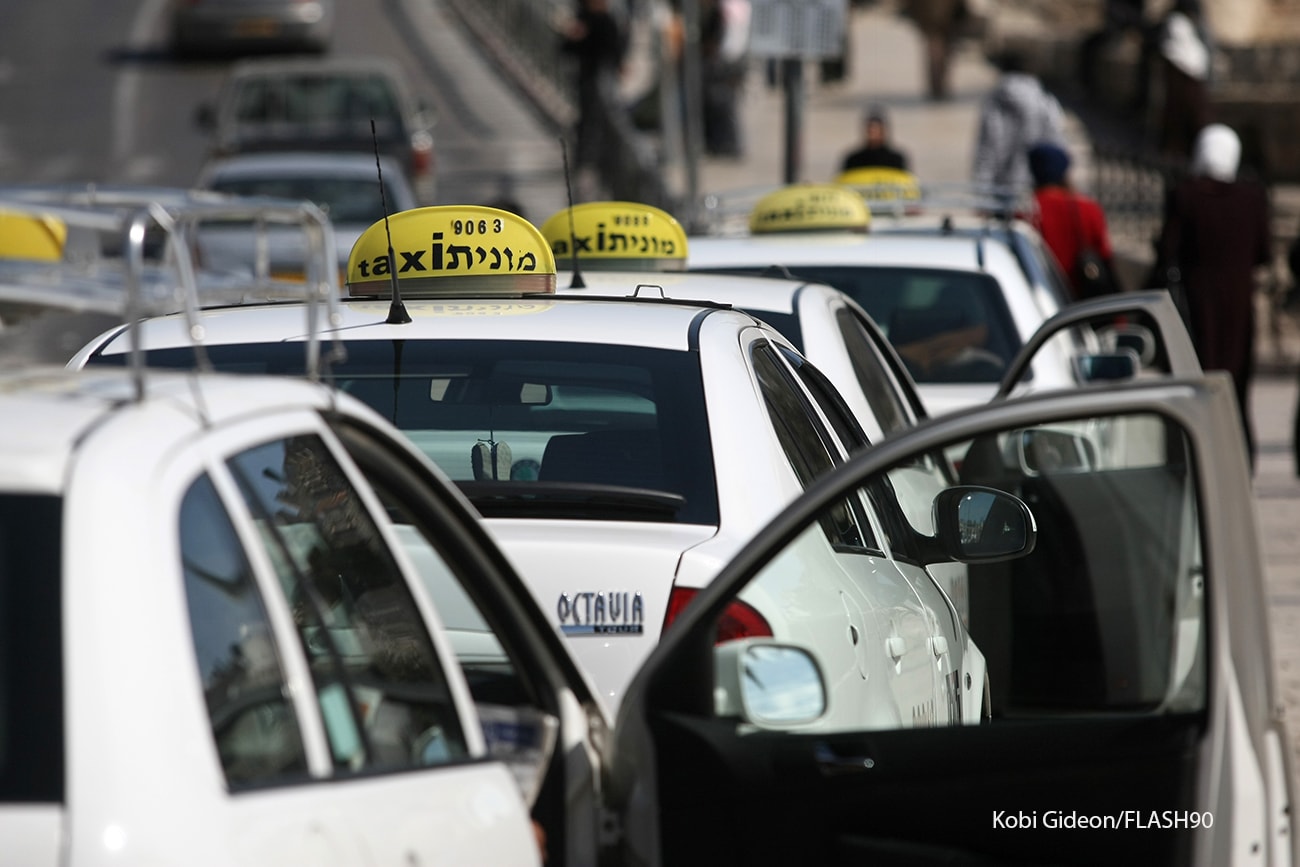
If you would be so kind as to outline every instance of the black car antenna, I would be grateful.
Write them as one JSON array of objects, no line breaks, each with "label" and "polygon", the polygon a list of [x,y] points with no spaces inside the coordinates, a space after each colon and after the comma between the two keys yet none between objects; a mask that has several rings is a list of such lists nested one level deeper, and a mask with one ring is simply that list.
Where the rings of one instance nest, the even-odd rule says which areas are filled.
[{"label": "black car antenna", "polygon": [[569,288],[587,288],[581,274],[574,226],[573,205],[573,195],[567,150],[564,140],[561,138],[560,142],[563,159],[566,191],[568,203],[568,217],[570,233],[570,243],[572,262],[572,276]]},{"label": "black car antenna", "polygon": [[381,198],[381,204],[387,241],[387,261],[392,293],[392,299],[389,312],[386,320],[386,324],[406,324],[412,321],[401,299],[399,284],[396,272],[394,251],[393,251],[386,198],[374,119],[371,117],[370,124]]}]

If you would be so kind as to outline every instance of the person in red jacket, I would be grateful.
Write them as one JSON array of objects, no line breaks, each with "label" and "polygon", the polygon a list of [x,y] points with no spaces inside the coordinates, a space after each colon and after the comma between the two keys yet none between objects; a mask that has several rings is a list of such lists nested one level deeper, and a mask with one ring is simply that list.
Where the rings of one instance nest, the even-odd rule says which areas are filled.
[{"label": "person in red jacket", "polygon": [[[1114,281],[1113,252],[1104,213],[1096,200],[1074,190],[1067,177],[1071,161],[1068,151],[1055,143],[1041,142],[1029,148],[1028,159],[1034,186],[1035,205],[1033,222],[1054,255],[1073,291],[1074,301],[1122,289]],[[1089,279],[1086,272],[1095,264],[1084,253],[1091,254],[1103,269],[1096,279]]]}]

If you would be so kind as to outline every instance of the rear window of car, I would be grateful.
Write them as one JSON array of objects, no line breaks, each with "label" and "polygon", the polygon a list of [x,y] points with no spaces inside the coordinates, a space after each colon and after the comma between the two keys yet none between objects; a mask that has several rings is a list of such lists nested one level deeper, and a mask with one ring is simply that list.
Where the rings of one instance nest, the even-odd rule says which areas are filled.
[{"label": "rear window of car", "polygon": [[[501,340],[345,341],[346,361],[333,365],[333,383],[385,416],[469,493],[480,511],[490,515],[654,520],[716,525],[718,512],[714,467],[698,354],[685,351],[607,344]],[[244,373],[303,374],[303,344],[210,345],[206,351],[217,370]],[[188,347],[147,352],[149,365],[191,368],[195,352]],[[123,363],[124,355],[91,358],[90,364]]]},{"label": "rear window of car", "polygon": [[373,118],[381,135],[386,130],[391,133],[400,128],[402,121],[400,104],[391,82],[379,74],[340,75],[336,74],[304,73],[305,74],[252,77],[239,84],[234,101],[234,117],[240,125],[282,124],[297,125],[343,124],[367,126]]},{"label": "rear window of car", "polygon": [[[939,269],[849,266],[798,265],[787,268],[797,278],[831,285],[855,299],[884,331],[918,384],[984,382],[997,383],[1022,344],[996,278],[984,273]],[[765,269],[725,268],[726,273],[759,274]]]},{"label": "rear window of car", "polygon": [[0,494],[0,803],[61,802],[64,796],[64,769],[61,598],[62,499],[51,496]]}]

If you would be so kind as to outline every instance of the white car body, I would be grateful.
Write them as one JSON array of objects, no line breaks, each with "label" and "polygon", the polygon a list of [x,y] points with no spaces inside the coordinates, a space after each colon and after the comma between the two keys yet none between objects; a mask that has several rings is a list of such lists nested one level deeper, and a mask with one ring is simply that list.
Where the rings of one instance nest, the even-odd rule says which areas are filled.
[{"label": "white car body", "polygon": [[[32,559],[9,559],[9,582],[42,563],[40,600],[26,593],[11,614],[41,631],[20,649],[7,661],[9,689],[22,689],[27,698],[6,697],[5,803],[0,804],[0,832],[7,861],[27,867],[115,864],[350,864],[364,859],[536,863],[538,855],[518,788],[504,765],[486,760],[484,739],[458,665],[442,671],[469,753],[466,761],[380,774],[348,774],[331,759],[330,724],[294,630],[288,603],[225,463],[234,455],[288,438],[311,438],[327,447],[372,514],[383,514],[325,419],[332,412],[374,421],[366,408],[301,381],[206,378],[151,372],[141,398],[125,371],[9,371],[0,383],[0,500],[6,500],[11,544],[22,531]],[[251,667],[283,664],[286,699],[301,725],[304,771],[258,786],[238,786],[225,776],[203,690],[216,675],[197,651],[223,622],[194,623],[181,559],[194,553],[182,539],[183,503],[200,479],[212,479],[256,574],[256,591],[264,600],[278,653],[258,631],[227,633],[236,644],[228,659]],[[455,658],[430,602],[401,554],[397,555],[440,660]],[[54,517],[54,526],[16,524],[15,510]],[[384,529],[386,546],[399,551],[391,529]],[[22,640],[12,619],[6,628],[12,641]]]},{"label": "white car body", "polygon": [[[617,362],[610,345],[671,353],[700,383],[700,419],[707,418],[707,428],[661,446],[666,453],[708,443],[691,472],[712,475],[716,507],[703,522],[680,518],[666,521],[609,511],[618,505],[585,507],[576,514],[492,502],[491,482],[470,497],[487,517],[487,526],[524,576],[539,605],[567,637],[570,648],[610,707],[617,707],[627,682],[661,637],[673,594],[702,589],[739,547],[810,482],[793,467],[776,432],[751,355],[761,353],[781,367],[784,386],[807,424],[820,429],[825,467],[843,462],[851,448],[840,439],[849,409],[831,407],[833,388],[813,396],[790,365],[799,355],[780,334],[744,313],[717,306],[546,296],[505,300],[411,300],[404,303],[413,321],[404,325],[386,324],[387,301],[345,301],[337,327],[326,334],[345,340],[351,358],[361,355],[360,342],[402,340],[402,370],[418,376],[420,359],[451,351],[439,347],[452,339],[491,349],[491,358],[509,359],[529,342],[583,347],[580,357],[590,364]],[[882,524],[865,502],[858,517],[880,556],[867,571],[885,570],[903,581],[888,604],[874,598],[868,577],[846,591],[855,602],[831,598],[840,617],[846,603],[865,613],[884,609],[878,621],[859,627],[865,634],[880,629],[939,636],[952,651],[939,660],[939,667],[984,682],[978,650],[965,638],[962,614],[921,565],[891,557]],[[204,316],[204,346],[218,369],[253,369],[271,347],[302,339],[303,309],[293,304],[208,311]],[[546,450],[556,431],[527,433],[502,422],[495,431],[424,432],[407,423],[408,436],[456,481],[474,482],[471,448],[488,437],[509,444],[513,467],[547,466]],[[950,724],[958,706],[947,699],[945,681],[933,677],[918,654],[911,663],[892,662],[893,675],[873,677],[869,685],[892,717]],[[139,330],[151,364],[192,365],[188,326],[182,316],[147,320]],[[72,363],[72,367],[125,352],[126,338],[118,333],[91,344]],[[938,482],[902,488],[905,500],[926,505],[908,509],[908,519],[929,525],[928,505]],[[380,411],[392,413],[393,388],[381,379],[380,389],[354,392]],[[334,367],[345,391],[354,387],[346,363]],[[670,457],[663,470],[671,478],[689,464]],[[980,713],[979,701],[959,706],[972,721]],[[925,642],[908,642],[909,653],[927,653]],[[555,386],[554,407],[564,403],[563,386]],[[687,423],[701,425],[692,409]],[[167,358],[151,350],[174,349]]]},{"label": "white car body", "polygon": [[[955,382],[938,375],[928,381],[914,371],[918,391],[931,415],[988,402],[996,391],[999,365],[1003,367],[1040,325],[1060,308],[1049,294],[1032,286],[1011,249],[992,235],[975,237],[861,233],[828,231],[812,233],[793,232],[739,237],[691,237],[688,262],[690,270],[756,274],[769,270],[774,276],[796,276],[828,283],[850,295],[871,314],[873,307],[871,292],[872,272],[919,270],[968,276],[989,275],[1000,291],[1000,305],[991,295],[983,300],[992,316],[1005,324],[999,360],[974,382]],[[1035,358],[1031,382],[1034,390],[1071,386],[1077,382],[1071,362],[1077,350],[1064,334]],[[857,288],[817,270],[825,268],[843,269],[863,284]],[[873,317],[899,349],[889,322],[876,313]]]}]

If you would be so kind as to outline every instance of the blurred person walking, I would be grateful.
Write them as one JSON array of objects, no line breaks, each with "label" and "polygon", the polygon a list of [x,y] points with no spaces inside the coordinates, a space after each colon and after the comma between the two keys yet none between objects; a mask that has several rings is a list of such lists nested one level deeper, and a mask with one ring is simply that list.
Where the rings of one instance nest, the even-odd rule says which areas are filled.
[{"label": "blurred person walking", "polygon": [[1163,156],[1184,161],[1191,155],[1193,144],[1199,131],[1210,122],[1211,115],[1208,92],[1208,84],[1211,67],[1211,51],[1207,31],[1201,23],[1199,0],[1178,0],[1163,22],[1160,35],[1161,79],[1163,86],[1163,101],[1161,109],[1158,148]]},{"label": "blurred person walking", "polygon": [[944,101],[950,96],[949,73],[954,46],[961,27],[968,13],[964,0],[905,0],[902,8],[905,15],[913,21],[920,32],[924,40],[927,90],[929,99],[933,101]]},{"label": "blurred person walking", "polygon": [[1224,124],[1210,124],[1196,137],[1189,175],[1178,182],[1167,198],[1163,226],[1157,242],[1157,266],[1150,283],[1183,290],[1193,340],[1203,369],[1227,370],[1234,380],[1244,430],[1253,467],[1255,448],[1248,407],[1249,383],[1253,374],[1255,351],[1255,270],[1271,261],[1270,205],[1265,187],[1253,179],[1239,176],[1241,144],[1236,132]]},{"label": "blurred person walking", "polygon": [[575,164],[579,169],[594,168],[607,148],[608,112],[619,104],[618,84],[624,52],[625,42],[618,20],[610,9],[609,0],[581,0],[576,16],[566,22],[562,30],[562,48],[577,58],[578,120],[576,130],[576,147]]},{"label": "blurred person walking", "polygon": [[985,98],[980,111],[972,172],[972,182],[984,192],[1012,196],[1029,189],[1032,181],[1027,156],[1030,146],[1043,142],[1064,144],[1064,113],[1058,100],[1044,88],[1038,78],[1026,71],[1024,59],[1018,52],[1004,51],[994,59],[1001,74],[994,88]]},{"label": "blurred person walking", "polygon": [[1029,149],[1028,160],[1034,184],[1035,205],[1032,220],[1069,281],[1075,301],[1082,300],[1122,290],[1115,278],[1113,251],[1103,210],[1096,200],[1076,191],[1069,180],[1070,155],[1062,146],[1045,141]]},{"label": "blurred person walking", "polygon": [[887,117],[884,107],[879,105],[873,105],[868,107],[863,119],[863,138],[862,145],[850,152],[842,159],[841,171],[866,167],[883,167],[908,170],[908,159],[905,153],[897,149],[891,144]]}]

